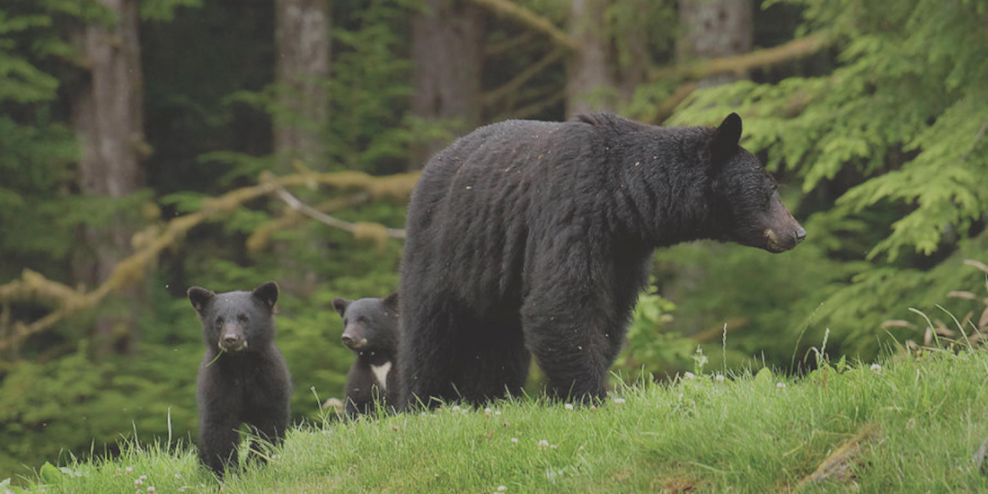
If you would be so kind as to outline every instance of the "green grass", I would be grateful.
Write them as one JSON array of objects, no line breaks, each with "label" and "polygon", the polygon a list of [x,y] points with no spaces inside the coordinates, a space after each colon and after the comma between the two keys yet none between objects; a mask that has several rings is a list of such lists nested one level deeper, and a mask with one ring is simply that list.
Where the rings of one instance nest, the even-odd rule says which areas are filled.
[{"label": "green grass", "polygon": [[[929,350],[923,355],[890,359],[879,371],[865,365],[842,369],[829,366],[797,381],[781,381],[767,371],[717,380],[709,374],[668,384],[622,387],[614,399],[596,407],[568,407],[529,398],[492,405],[490,414],[481,409],[448,407],[436,412],[407,414],[348,424],[336,422],[294,429],[270,463],[230,477],[223,487],[223,493],[297,493],[320,492],[381,493],[495,492],[504,485],[507,493],[560,492],[876,492],[988,492],[988,478],[972,457],[988,434],[988,352],[978,350],[953,353]],[[122,456],[111,461],[77,460],[60,468],[46,467],[27,482],[26,492],[135,493],[135,478],[146,475],[140,490],[155,486],[155,493],[217,492],[216,482],[199,468],[192,448],[159,446],[128,447]],[[836,462],[851,470],[846,476],[800,486],[800,482],[851,438],[858,439],[859,451]]]}]

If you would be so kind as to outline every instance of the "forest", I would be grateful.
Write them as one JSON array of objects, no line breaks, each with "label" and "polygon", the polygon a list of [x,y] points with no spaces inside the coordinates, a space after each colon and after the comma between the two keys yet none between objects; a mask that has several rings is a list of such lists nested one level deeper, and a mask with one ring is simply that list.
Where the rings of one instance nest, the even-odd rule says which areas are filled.
[{"label": "forest", "polygon": [[216,291],[246,290],[272,279],[280,283],[277,341],[293,377],[293,421],[323,418],[322,402],[340,396],[353,354],[341,344],[342,325],[332,298],[382,297],[397,289],[407,201],[421,169],[432,154],[478,126],[507,119],[565,120],[589,111],[610,111],[644,123],[675,126],[716,125],[733,111],[744,118],[743,146],[755,153],[779,181],[783,200],[809,234],[796,250],[778,255],[736,245],[696,242],[656,251],[649,287],[640,297],[615,374],[667,380],[707,359],[729,368],[769,368],[795,377],[814,369],[811,349],[824,343],[831,358],[869,362],[881,354],[962,339],[977,347],[988,324],[988,232],[988,0],[5,0],[0,6],[0,479],[25,474],[42,463],[72,456],[116,454],[119,439],[190,438],[196,436],[195,379],[203,348],[201,325],[185,293],[194,284]]}]

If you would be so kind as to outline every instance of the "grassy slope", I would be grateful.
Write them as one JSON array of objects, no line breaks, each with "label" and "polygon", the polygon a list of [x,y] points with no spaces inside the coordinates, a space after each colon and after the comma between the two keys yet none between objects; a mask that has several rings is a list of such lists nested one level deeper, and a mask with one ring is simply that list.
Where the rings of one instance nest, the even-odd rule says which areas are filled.
[{"label": "grassy slope", "polygon": [[[503,485],[507,492],[673,492],[688,488],[690,492],[855,492],[855,481],[862,492],[988,492],[988,478],[971,459],[988,432],[988,352],[976,351],[955,356],[942,352],[895,360],[879,371],[862,366],[839,373],[831,368],[781,387],[769,372],[718,382],[708,375],[670,385],[653,385],[622,390],[623,403],[609,401],[601,406],[568,408],[529,399],[495,404],[490,415],[481,410],[451,408],[426,414],[409,414],[353,424],[333,423],[292,432],[279,456],[268,465],[231,478],[221,491],[230,493],[377,492],[494,492]],[[105,464],[80,461],[65,468],[81,477],[46,467],[30,488],[32,492],[135,493],[134,478],[147,474],[142,490],[154,484],[156,493],[216,492],[215,482],[197,468],[194,453],[184,448],[170,454],[159,448],[147,448]],[[849,462],[853,477],[796,487],[842,445],[857,435],[862,448]]]}]

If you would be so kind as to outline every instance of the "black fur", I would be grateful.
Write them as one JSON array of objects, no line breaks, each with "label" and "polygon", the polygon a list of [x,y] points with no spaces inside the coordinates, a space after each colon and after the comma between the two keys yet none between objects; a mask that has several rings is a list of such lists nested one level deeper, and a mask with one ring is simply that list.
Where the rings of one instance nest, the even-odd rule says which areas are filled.
[{"label": "black fur", "polygon": [[[344,331],[342,338],[345,345],[353,351],[357,358],[349,371],[345,388],[347,417],[352,418],[360,414],[373,413],[376,402],[384,406],[385,410],[392,410],[397,406],[400,387],[397,354],[400,336],[398,316],[398,294],[394,293],[386,298],[364,298],[352,301],[342,298],[333,299],[333,306],[343,319]],[[387,371],[382,383],[375,372],[374,368]]]},{"label": "black fur", "polygon": [[202,322],[206,346],[197,381],[197,399],[199,414],[199,431],[198,444],[200,461],[222,478],[226,466],[237,466],[238,427],[244,423],[250,425],[260,437],[275,444],[281,444],[289,422],[291,387],[290,375],[283,357],[275,345],[274,307],[278,296],[278,285],[270,281],[251,291],[237,291],[217,294],[201,287],[191,287],[187,293]]},{"label": "black fur", "polygon": [[629,316],[647,277],[649,258],[654,249],[696,239],[731,241],[778,252],[794,247],[806,234],[780,201],[775,182],[752,154],[738,146],[742,120],[733,113],[718,127],[665,128],[640,124],[609,114],[593,114],[568,122],[507,121],[479,128],[434,156],[424,169],[409,206],[400,290],[403,334],[400,356],[404,403],[461,398],[475,403],[520,392],[527,376],[531,351],[544,371],[551,395],[587,399],[603,397],[607,372],[622,346]]}]

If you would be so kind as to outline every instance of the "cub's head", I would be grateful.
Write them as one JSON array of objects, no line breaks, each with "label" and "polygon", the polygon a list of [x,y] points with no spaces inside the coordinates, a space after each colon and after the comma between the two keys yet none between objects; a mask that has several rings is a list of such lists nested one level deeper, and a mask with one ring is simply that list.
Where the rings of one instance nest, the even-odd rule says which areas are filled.
[{"label": "cub's head", "polygon": [[396,351],[398,343],[398,293],[396,292],[385,298],[364,298],[350,301],[344,298],[337,298],[333,300],[333,306],[342,318],[344,327],[342,338],[343,343],[352,350],[359,353],[365,352],[388,353]]},{"label": "cub's head", "polygon": [[217,294],[202,287],[191,287],[186,294],[200,317],[207,346],[217,348],[222,351],[233,353],[265,348],[274,338],[275,328],[273,318],[274,308],[279,292],[278,285],[273,281],[262,284],[252,291],[236,291]]},{"label": "cub's head", "polygon": [[708,167],[712,197],[712,212],[715,224],[714,237],[719,240],[729,241],[778,253],[792,249],[806,237],[806,232],[781,201],[776,181],[764,168],[757,158],[738,144],[741,136],[742,122],[738,114],[732,113],[713,132],[707,144]]}]

